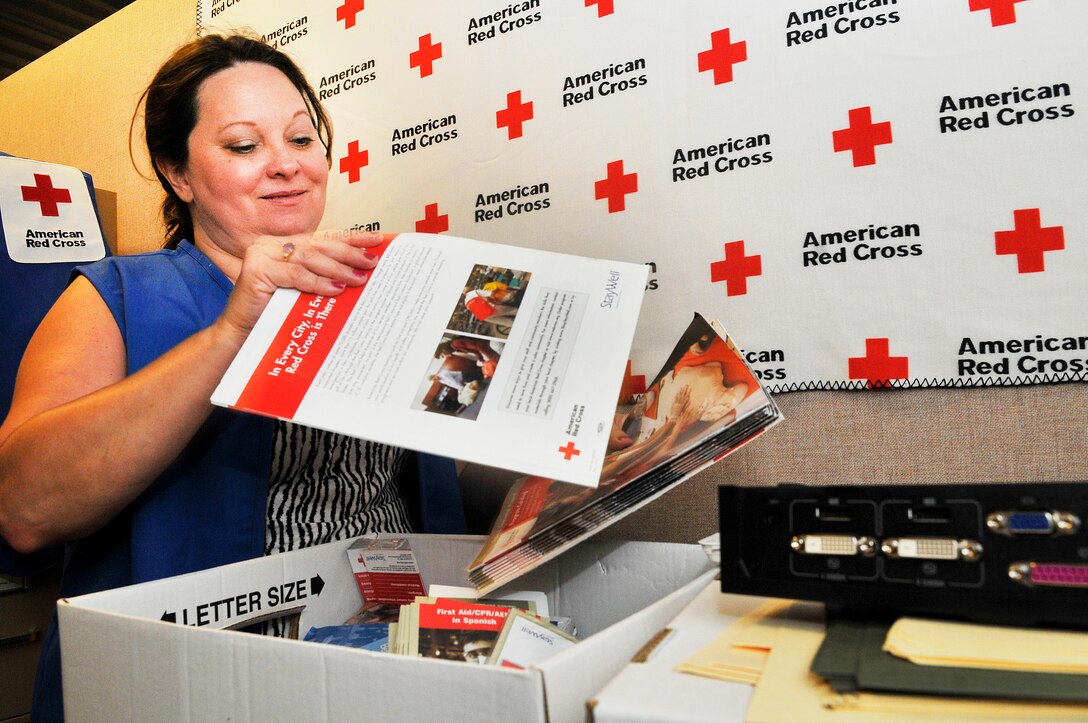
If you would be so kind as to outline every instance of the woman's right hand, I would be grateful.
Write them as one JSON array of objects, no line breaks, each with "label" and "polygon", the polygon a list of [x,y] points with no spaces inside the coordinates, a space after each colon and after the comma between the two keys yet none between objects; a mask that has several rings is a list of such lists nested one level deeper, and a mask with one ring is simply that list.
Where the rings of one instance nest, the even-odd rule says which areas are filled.
[{"label": "woman's right hand", "polygon": [[230,299],[217,323],[227,328],[241,342],[249,333],[277,288],[291,288],[324,296],[336,296],[346,288],[363,285],[377,262],[377,257],[368,250],[383,243],[386,238],[382,233],[355,231],[339,231],[293,236],[269,237],[252,244],[247,250]]}]

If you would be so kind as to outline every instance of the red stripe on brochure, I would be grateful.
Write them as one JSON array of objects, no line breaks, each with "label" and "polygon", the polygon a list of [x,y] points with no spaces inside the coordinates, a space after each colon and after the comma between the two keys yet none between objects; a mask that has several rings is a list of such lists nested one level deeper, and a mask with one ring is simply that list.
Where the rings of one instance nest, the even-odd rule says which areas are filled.
[{"label": "red stripe on brochure", "polygon": [[[344,327],[367,284],[357,287],[348,287],[338,296],[328,297],[305,293],[299,295],[234,406],[238,409],[285,419],[293,418]],[[368,252],[380,258],[396,235],[390,233],[380,246],[369,248]]]}]

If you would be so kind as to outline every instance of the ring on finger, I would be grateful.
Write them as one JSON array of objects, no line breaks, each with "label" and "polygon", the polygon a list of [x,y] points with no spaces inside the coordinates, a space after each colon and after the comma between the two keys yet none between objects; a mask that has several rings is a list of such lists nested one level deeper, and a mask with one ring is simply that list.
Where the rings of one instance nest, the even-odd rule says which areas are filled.
[{"label": "ring on finger", "polygon": [[295,251],[296,250],[295,245],[291,242],[287,242],[282,245],[282,261],[287,262]]}]

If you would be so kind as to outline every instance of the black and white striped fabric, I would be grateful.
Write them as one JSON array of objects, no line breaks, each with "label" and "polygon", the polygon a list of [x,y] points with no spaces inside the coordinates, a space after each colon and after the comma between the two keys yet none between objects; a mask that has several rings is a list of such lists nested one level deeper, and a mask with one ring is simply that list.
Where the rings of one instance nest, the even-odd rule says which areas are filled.
[{"label": "black and white striped fabric", "polygon": [[411,532],[411,523],[396,480],[407,454],[401,449],[285,422],[277,421],[267,511],[265,554],[288,551],[374,532]]},{"label": "black and white striped fabric", "polygon": [[[275,430],[266,519],[265,555],[289,551],[373,532],[411,532],[411,524],[397,482],[406,452],[401,449],[277,420]],[[259,625],[254,631],[278,637],[299,637],[296,615],[270,619]]]}]

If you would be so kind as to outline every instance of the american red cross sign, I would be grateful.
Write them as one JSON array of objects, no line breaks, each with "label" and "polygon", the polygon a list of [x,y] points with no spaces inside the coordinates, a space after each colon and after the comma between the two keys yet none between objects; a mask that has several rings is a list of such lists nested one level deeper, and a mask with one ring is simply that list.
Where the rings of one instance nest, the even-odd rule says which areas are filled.
[{"label": "american red cross sign", "polygon": [[[630,352],[633,369],[656,370],[694,311],[722,322],[771,392],[868,387],[952,387],[1088,381],[1084,303],[1088,296],[1088,172],[1088,63],[1085,58],[1088,0],[931,0],[927,2],[658,2],[623,0],[540,2],[418,0],[402,3],[348,0],[205,2],[197,4],[201,28],[252,27],[298,61],[334,121],[335,162],[323,227],[424,231],[648,265],[652,268]],[[66,243],[14,183],[0,196],[33,213],[34,235],[26,227],[13,233],[26,255]],[[1004,363],[968,349],[1021,348]],[[872,367],[883,349],[888,367]]]}]

